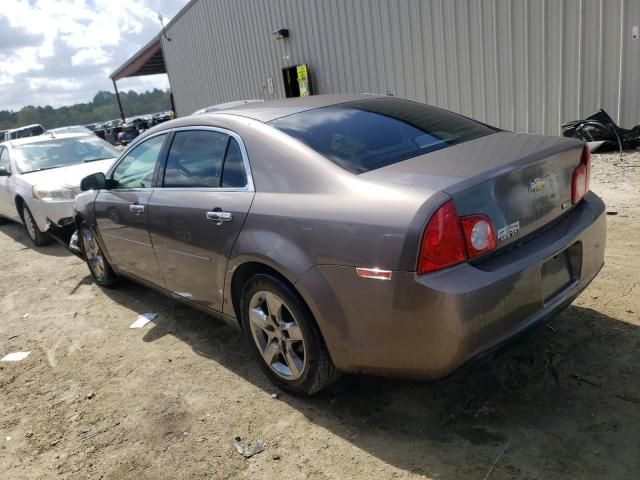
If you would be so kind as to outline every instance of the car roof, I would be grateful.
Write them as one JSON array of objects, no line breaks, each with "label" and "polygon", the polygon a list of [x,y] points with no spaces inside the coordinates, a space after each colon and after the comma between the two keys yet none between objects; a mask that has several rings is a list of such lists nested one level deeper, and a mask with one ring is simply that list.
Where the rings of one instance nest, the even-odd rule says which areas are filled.
[{"label": "car roof", "polygon": [[236,115],[245,117],[267,123],[282,117],[318,108],[371,98],[375,96],[385,98],[385,95],[363,94],[356,94],[352,95],[317,95],[262,102],[257,102],[240,105],[209,113],[204,113],[197,116],[201,118],[210,115]]},{"label": "car roof", "polygon": [[0,145],[8,145],[12,147],[29,144],[33,144],[57,139],[82,138],[90,136],[94,136],[94,134],[89,131],[86,133],[57,133],[53,135],[46,133],[36,136],[28,137],[7,141],[3,143],[0,143]]},{"label": "car roof", "polygon": [[35,127],[39,127],[43,128],[41,124],[32,124],[28,125],[11,129],[5,131],[8,132],[14,132],[32,128]]},{"label": "car roof", "polygon": [[191,115],[197,115],[221,110],[230,109],[244,105],[254,103],[264,103],[264,99],[243,99],[245,100],[240,100],[223,103],[208,106],[197,110]]}]

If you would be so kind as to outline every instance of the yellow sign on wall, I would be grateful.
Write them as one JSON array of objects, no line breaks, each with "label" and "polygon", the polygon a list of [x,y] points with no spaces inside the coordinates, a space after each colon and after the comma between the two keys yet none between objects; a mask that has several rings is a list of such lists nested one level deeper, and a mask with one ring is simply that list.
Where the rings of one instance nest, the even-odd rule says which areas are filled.
[{"label": "yellow sign on wall", "polygon": [[308,70],[306,64],[302,64],[297,66],[297,78],[299,87],[300,97],[308,96],[310,95],[309,86]]}]

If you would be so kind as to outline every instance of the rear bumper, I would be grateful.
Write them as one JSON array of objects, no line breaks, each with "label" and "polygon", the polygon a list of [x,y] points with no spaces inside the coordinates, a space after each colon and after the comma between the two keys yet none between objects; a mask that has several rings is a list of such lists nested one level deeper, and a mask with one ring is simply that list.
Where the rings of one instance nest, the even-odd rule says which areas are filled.
[{"label": "rear bumper", "polygon": [[[606,234],[606,220],[604,204],[595,194],[589,193],[573,211],[545,232],[514,249],[478,265],[464,264],[434,274],[419,276],[412,272],[394,272],[391,282],[359,278],[353,267],[337,266],[317,266],[304,274],[296,284],[314,313],[336,366],[344,370],[436,379],[446,376],[470,360],[508,343],[519,335],[557,313],[571,302],[595,277],[603,265]],[[569,248],[572,253],[573,277],[560,287],[548,288],[548,275],[543,274],[543,265]]]}]

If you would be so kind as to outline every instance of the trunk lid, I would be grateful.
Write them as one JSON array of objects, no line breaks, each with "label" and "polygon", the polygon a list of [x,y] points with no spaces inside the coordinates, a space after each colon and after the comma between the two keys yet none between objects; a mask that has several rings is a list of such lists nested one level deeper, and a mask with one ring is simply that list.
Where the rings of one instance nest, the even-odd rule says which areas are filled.
[{"label": "trunk lid", "polygon": [[490,218],[498,236],[498,249],[507,245],[549,224],[571,208],[571,187],[573,170],[580,164],[583,146],[582,142],[565,138],[506,132],[500,132],[420,156],[361,175],[370,180],[422,189],[432,192],[436,189],[444,192],[453,198],[459,216],[483,214]]}]

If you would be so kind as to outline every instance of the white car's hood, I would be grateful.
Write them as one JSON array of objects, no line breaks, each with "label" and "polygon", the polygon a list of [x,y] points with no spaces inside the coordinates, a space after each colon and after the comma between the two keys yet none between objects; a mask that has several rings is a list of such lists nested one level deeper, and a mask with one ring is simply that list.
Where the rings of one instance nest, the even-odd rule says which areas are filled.
[{"label": "white car's hood", "polygon": [[34,172],[21,174],[20,179],[24,182],[36,186],[59,186],[71,188],[78,188],[82,179],[87,176],[94,173],[101,172],[105,173],[109,169],[116,159],[116,158],[109,159],[73,165],[69,166]]}]

